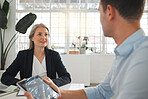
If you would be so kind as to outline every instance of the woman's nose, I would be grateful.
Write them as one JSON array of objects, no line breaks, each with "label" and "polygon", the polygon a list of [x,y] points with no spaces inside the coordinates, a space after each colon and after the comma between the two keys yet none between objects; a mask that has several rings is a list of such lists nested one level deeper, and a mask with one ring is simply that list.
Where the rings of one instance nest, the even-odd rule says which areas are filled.
[{"label": "woman's nose", "polygon": [[46,36],[44,35],[42,35],[41,38],[46,38]]}]

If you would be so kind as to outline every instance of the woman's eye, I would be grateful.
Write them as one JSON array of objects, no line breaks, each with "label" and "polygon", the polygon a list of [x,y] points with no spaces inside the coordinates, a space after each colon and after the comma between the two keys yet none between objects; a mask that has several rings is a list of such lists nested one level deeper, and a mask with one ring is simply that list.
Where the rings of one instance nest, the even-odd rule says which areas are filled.
[{"label": "woman's eye", "polygon": [[45,34],[45,36],[48,36],[48,34]]},{"label": "woman's eye", "polygon": [[41,33],[37,34],[40,36],[41,36]]}]

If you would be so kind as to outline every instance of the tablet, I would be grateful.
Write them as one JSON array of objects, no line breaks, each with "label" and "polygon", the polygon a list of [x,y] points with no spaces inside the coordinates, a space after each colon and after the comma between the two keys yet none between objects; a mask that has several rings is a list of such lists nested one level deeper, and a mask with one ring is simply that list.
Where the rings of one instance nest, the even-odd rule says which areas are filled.
[{"label": "tablet", "polygon": [[29,78],[28,79],[17,83],[18,86],[25,91],[26,91],[30,92],[35,99],[54,99],[58,98],[59,94],[48,85],[40,76],[36,75],[36,76]]}]

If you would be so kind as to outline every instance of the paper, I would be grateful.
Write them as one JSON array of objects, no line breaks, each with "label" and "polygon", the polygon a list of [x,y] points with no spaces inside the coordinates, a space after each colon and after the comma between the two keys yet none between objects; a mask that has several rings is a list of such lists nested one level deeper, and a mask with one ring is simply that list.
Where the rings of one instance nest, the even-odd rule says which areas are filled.
[{"label": "paper", "polygon": [[19,96],[24,96],[24,90],[20,89],[17,94]]},{"label": "paper", "polygon": [[3,90],[7,92],[12,92],[17,91],[17,86],[11,85],[5,89]]},{"label": "paper", "polygon": [[12,85],[10,86],[5,89],[0,89],[0,97],[10,94],[17,91],[18,87],[17,89],[17,86]]}]

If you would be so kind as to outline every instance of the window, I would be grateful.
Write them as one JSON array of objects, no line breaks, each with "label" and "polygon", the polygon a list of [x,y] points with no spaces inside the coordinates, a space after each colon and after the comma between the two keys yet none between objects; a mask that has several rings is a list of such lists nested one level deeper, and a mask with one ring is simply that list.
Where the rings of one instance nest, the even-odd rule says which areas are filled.
[{"label": "window", "polygon": [[145,8],[141,21],[141,26],[144,30],[147,36],[148,34],[148,0],[146,0]]},{"label": "window", "polygon": [[[75,43],[78,48],[79,44],[84,42],[83,41],[79,41],[78,37],[81,36],[82,39],[86,35],[89,39],[88,44],[89,50],[87,50],[87,53],[92,53],[91,49],[95,49],[94,50],[93,52],[100,53],[113,53],[116,45],[113,39],[104,37],[100,22],[99,13],[97,10],[99,5],[99,0],[17,0],[16,3],[16,19],[18,22],[18,19],[22,18],[22,17],[30,12],[34,13],[37,15],[37,19],[34,24],[39,23],[43,23],[49,28],[50,32],[50,36],[49,45],[53,48],[60,53],[68,53],[69,50],[73,50],[73,46],[72,43]],[[16,45],[17,51],[21,50],[26,49],[29,47],[29,40],[28,36],[31,28],[29,28],[26,34],[19,34]],[[148,36],[148,2],[146,2],[145,11],[142,17],[141,24],[142,27],[147,34]]]}]

